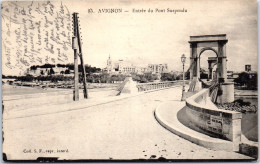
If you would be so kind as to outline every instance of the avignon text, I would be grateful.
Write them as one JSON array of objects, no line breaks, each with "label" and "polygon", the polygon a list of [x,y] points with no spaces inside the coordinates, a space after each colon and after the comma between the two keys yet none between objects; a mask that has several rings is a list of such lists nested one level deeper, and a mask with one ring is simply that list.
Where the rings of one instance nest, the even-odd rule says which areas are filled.
[{"label": "avignon text", "polygon": [[120,8],[116,8],[112,9],[113,8],[109,9],[98,9],[98,13],[122,13],[123,10]]}]

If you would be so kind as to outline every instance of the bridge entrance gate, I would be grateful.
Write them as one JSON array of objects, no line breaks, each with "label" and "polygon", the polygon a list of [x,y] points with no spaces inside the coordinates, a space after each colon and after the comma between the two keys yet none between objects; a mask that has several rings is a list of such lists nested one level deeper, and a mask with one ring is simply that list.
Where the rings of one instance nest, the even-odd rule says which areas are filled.
[{"label": "bridge entrance gate", "polygon": [[226,34],[221,34],[219,35],[206,35],[194,36],[190,36],[190,42],[189,40],[190,46],[190,78],[191,82],[190,83],[190,87],[189,91],[195,92],[200,90],[202,89],[202,85],[200,81],[200,57],[203,52],[207,50],[210,50],[215,52],[217,56],[217,58],[209,60],[209,75],[211,79],[212,77],[212,68],[214,64],[217,64],[216,75],[216,80],[220,83],[221,95],[219,96],[218,103],[233,102],[234,100],[234,87],[233,83],[228,82],[227,79],[227,67],[226,44],[228,41],[226,38]]}]

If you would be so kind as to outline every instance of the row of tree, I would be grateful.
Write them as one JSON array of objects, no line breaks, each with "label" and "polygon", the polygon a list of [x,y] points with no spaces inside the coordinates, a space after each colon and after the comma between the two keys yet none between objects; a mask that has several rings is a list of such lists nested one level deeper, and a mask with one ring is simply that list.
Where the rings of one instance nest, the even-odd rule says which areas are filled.
[{"label": "row of tree", "polygon": [[[107,73],[88,73],[86,77],[87,81],[87,82],[94,83],[110,83],[123,82],[126,77],[126,75],[121,74],[115,75],[111,75]],[[50,81],[54,82],[61,81],[68,81],[73,80],[73,77],[71,75],[70,77],[62,75],[55,75],[51,74],[47,76],[42,76],[42,75],[35,77],[31,75],[21,76],[17,77],[16,79],[19,81],[24,81],[22,82],[28,81],[26,82],[39,81]],[[140,75],[136,74],[132,74],[132,76],[133,80],[142,83],[151,82],[155,80],[158,80],[158,76],[150,73],[145,73],[147,74]],[[82,79],[82,74],[79,74],[79,82],[82,82],[83,78]]]},{"label": "row of tree", "polygon": [[159,79],[158,75],[150,73],[145,73],[140,75],[138,74],[132,74],[132,79],[135,81],[142,83],[153,82],[154,80],[158,80]]},{"label": "row of tree", "polygon": [[[52,64],[45,64],[43,65],[34,65],[30,67],[30,70],[36,70],[38,68],[50,68],[50,71],[51,69],[54,73],[53,69],[56,65]],[[85,67],[86,73],[91,73],[100,72],[101,70],[102,69],[95,67],[90,66],[92,65],[87,65],[86,63]],[[67,70],[74,70],[74,64],[72,63],[68,64],[58,64],[57,63],[57,67],[68,68]],[[78,68],[79,72],[82,72],[82,68],[81,65],[78,65]],[[50,74],[52,74],[51,72]]]},{"label": "row of tree", "polygon": [[257,90],[257,74],[250,74],[246,72],[243,72],[239,74],[238,79],[237,77],[234,81],[236,86],[239,86],[240,89],[256,90]]},{"label": "row of tree", "polygon": [[[55,73],[53,69],[54,68],[49,68],[51,69],[47,71],[47,75],[54,75]],[[65,71],[61,71],[60,74],[70,74],[71,70],[70,72],[70,69],[66,69]],[[42,70],[41,69],[40,73],[42,76],[45,75],[44,71]]]},{"label": "row of tree", "polygon": [[[61,75],[54,75],[53,67],[48,71],[48,75],[44,77],[44,73],[42,71],[40,76],[35,77],[31,75],[22,76],[14,77],[15,78],[19,81],[26,81],[30,82],[35,81],[51,81],[55,82],[58,81],[62,81],[73,80],[73,77],[64,76],[63,74],[70,74],[70,70],[68,69],[64,71],[61,72]],[[142,83],[152,82],[156,80],[159,80],[159,78],[163,81],[168,81],[181,80],[182,78],[182,74],[180,75],[169,73],[162,73],[160,78],[157,74],[147,73],[141,74],[132,73],[131,75],[133,80]],[[87,81],[87,82],[94,83],[114,83],[123,81],[126,77],[126,75],[121,74],[115,75],[111,75],[107,73],[96,73],[88,72],[86,77]],[[79,81],[82,82],[82,75],[80,72],[79,77]],[[189,76],[189,74],[186,74],[186,80]],[[8,77],[3,75],[3,79]]]},{"label": "row of tree", "polygon": [[52,68],[56,66],[53,64],[45,64],[43,65],[34,65],[30,67],[30,70],[36,70],[38,68]]},{"label": "row of tree", "polygon": [[[100,83],[110,83],[123,82],[126,77],[127,76],[122,74],[114,75],[110,75],[107,73],[104,73],[100,74],[88,74],[86,78],[87,80],[87,82]],[[133,80],[141,83],[152,82],[159,79],[158,76],[151,73],[146,73],[141,75],[133,73],[131,75]],[[80,74],[80,76],[80,82],[82,79]]]},{"label": "row of tree", "polygon": [[[134,81],[141,82],[139,83],[153,82],[154,80],[158,80],[159,78],[163,81],[167,81],[182,80],[182,74],[176,75],[178,74],[172,73],[162,73],[160,78],[158,75],[150,73],[146,73],[141,75],[133,73],[131,75]],[[50,81],[54,82],[61,81],[68,81],[73,80],[73,77],[70,77],[62,75],[53,75],[54,71],[51,71],[53,69],[50,69],[50,73],[48,76],[42,76],[42,75],[35,77],[31,75],[21,76],[8,76],[2,75],[2,78],[14,78],[18,80],[19,81],[29,81],[27,82],[36,81]],[[114,83],[123,81],[126,77],[126,75],[121,74],[115,75],[111,75],[107,73],[96,73],[88,72],[86,78],[87,78],[87,82],[94,83]],[[257,90],[257,74],[250,74],[246,72],[239,73],[239,77],[234,80],[236,87],[243,89]],[[189,79],[189,73],[188,71],[185,75],[185,79]],[[79,74],[79,81],[82,82],[82,74]],[[70,72],[65,70],[64,74],[69,74]]]},{"label": "row of tree", "polygon": [[17,79],[15,80],[25,82],[41,81],[49,81],[53,82],[64,81],[69,81],[73,80],[73,77],[60,75],[53,75],[43,76],[39,76],[35,77],[31,75],[27,75],[25,76],[21,76],[17,77]]},{"label": "row of tree", "polygon": [[[179,80],[183,80],[183,74],[179,74],[179,75],[175,73],[162,73],[161,76],[161,80],[164,81],[172,81]],[[190,74],[191,73],[187,72],[185,74],[185,80],[190,79]]]}]

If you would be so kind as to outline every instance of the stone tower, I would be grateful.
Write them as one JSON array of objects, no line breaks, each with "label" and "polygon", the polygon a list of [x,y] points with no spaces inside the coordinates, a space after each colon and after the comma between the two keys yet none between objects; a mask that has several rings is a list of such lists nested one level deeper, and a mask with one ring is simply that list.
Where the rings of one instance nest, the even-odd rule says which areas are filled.
[{"label": "stone tower", "polygon": [[109,56],[109,57],[107,61],[107,69],[108,73],[112,72],[112,61],[110,55]]}]

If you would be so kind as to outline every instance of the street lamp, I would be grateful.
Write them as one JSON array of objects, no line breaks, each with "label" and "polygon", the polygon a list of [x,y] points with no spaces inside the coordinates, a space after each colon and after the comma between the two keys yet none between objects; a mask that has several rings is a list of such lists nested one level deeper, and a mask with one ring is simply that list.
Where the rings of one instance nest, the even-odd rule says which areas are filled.
[{"label": "street lamp", "polygon": [[183,54],[181,57],[181,61],[183,64],[183,83],[182,96],[181,101],[184,101],[185,100],[184,96],[185,88],[185,77],[184,66],[186,59],[185,55]]}]

